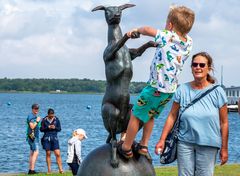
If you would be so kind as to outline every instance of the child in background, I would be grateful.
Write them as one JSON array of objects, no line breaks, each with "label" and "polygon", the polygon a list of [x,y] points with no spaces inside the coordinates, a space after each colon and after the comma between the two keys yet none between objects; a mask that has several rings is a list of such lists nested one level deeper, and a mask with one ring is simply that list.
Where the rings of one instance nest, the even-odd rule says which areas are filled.
[{"label": "child in background", "polygon": [[75,129],[73,133],[71,138],[68,141],[68,145],[67,162],[72,171],[73,176],[74,175],[77,175],[77,172],[80,165],[82,161],[81,154],[81,141],[87,138],[85,130],[81,129]]},{"label": "child in background", "polygon": [[158,30],[151,27],[143,27],[134,29],[127,33],[129,37],[133,37],[135,32],[144,35],[150,36],[155,38],[155,40],[158,44],[150,69],[150,75],[148,85],[144,88],[139,96],[137,101],[134,105],[126,133],[126,138],[123,143],[119,143],[118,148],[119,154],[128,159],[133,157],[132,146],[134,140],[139,128],[140,121],[144,122],[143,135],[139,144],[135,148],[139,154],[146,156],[149,159],[151,159],[148,152],[148,144],[154,124],[154,118],[157,118],[163,109],[166,103],[171,99],[173,94],[176,90],[178,82],[177,77],[182,70],[183,65],[188,57],[192,48],[192,39],[187,35],[191,29],[195,18],[194,12],[189,8],[182,6],[175,6],[171,8],[167,18],[165,30]]}]

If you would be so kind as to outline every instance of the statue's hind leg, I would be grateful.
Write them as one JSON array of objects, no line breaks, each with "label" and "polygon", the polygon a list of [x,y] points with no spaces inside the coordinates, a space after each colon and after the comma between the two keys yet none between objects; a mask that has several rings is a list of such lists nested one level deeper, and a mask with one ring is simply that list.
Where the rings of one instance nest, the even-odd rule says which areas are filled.
[{"label": "statue's hind leg", "polygon": [[102,114],[104,121],[104,125],[107,130],[108,130],[109,134],[109,135],[107,139],[106,143],[110,143],[111,142],[112,149],[111,156],[111,160],[110,162],[112,167],[117,168],[119,164],[119,160],[118,162],[116,155],[117,149],[117,140],[116,135],[118,119],[120,113],[119,109],[118,109],[113,105],[109,103],[104,103],[102,107]]}]

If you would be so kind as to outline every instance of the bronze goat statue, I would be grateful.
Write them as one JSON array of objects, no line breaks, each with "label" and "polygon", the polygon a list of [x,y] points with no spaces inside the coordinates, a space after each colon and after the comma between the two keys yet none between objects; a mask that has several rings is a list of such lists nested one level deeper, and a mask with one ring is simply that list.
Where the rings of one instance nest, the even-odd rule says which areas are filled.
[{"label": "bronze goat statue", "polygon": [[[106,142],[112,144],[112,153],[111,164],[114,168],[118,166],[118,161],[116,155],[116,151],[117,139],[116,135],[125,131],[126,131],[130,115],[131,110],[130,99],[129,87],[131,79],[133,74],[132,69],[132,62],[136,57],[141,56],[146,49],[150,47],[156,47],[156,43],[152,41],[146,43],[140,47],[136,49],[128,49],[125,43],[129,38],[126,33],[123,37],[119,24],[121,19],[122,10],[131,7],[136,6],[132,4],[126,4],[119,6],[111,6],[107,7],[103,6],[99,6],[95,7],[92,11],[101,10],[105,10],[105,15],[106,21],[108,25],[108,44],[104,52],[103,57],[105,64],[105,73],[107,82],[105,95],[104,95],[102,103],[102,116],[105,128],[109,133],[109,135]],[[131,38],[139,38],[139,33],[133,33]]]}]

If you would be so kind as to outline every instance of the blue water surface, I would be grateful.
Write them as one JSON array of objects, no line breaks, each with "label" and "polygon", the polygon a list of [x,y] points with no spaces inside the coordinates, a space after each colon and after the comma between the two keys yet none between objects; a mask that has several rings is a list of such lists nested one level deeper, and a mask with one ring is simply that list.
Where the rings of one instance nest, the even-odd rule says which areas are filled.
[{"label": "blue water surface", "polygon": [[[40,114],[43,118],[45,116],[48,108],[54,108],[57,115],[61,121],[62,129],[58,136],[60,141],[61,153],[64,170],[69,169],[66,163],[67,153],[67,141],[71,136],[73,130],[77,128],[82,128],[86,130],[89,139],[82,141],[82,154],[83,158],[94,149],[104,144],[108,134],[104,128],[101,116],[101,103],[103,95],[89,94],[36,94],[0,93],[0,143],[0,173],[28,172],[29,146],[26,141],[26,117],[31,111],[31,105],[36,102],[40,104]],[[229,113],[229,163],[240,163],[240,116],[236,113]],[[155,167],[160,165],[158,156],[154,155],[154,147],[160,136],[162,128],[172,103],[169,103],[157,121],[156,119],[152,136],[150,140],[149,147],[150,152],[153,158],[153,163]],[[38,160],[35,167],[37,171],[46,172],[47,170],[45,159],[45,151],[40,148]],[[52,170],[58,170],[54,155],[52,153]],[[139,140],[141,136],[141,131],[136,138]],[[132,96],[132,103],[136,98],[136,96]]]}]

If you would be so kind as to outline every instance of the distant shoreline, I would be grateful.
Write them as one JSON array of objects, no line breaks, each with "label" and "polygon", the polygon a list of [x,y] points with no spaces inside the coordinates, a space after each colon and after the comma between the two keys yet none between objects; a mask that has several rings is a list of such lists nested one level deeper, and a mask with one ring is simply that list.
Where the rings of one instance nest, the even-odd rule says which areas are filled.
[{"label": "distant shoreline", "polygon": [[43,92],[27,91],[0,91],[0,93],[9,93],[24,94],[91,94],[102,95],[105,93],[90,92],[51,92],[53,91],[47,92]]},{"label": "distant shoreline", "polygon": [[[2,79],[0,77],[0,92],[5,92],[10,93],[8,92],[14,93],[12,92],[37,93],[66,93],[71,94],[75,93],[77,94],[82,93],[84,94],[89,93],[93,94],[94,93],[101,94],[105,92],[107,83],[105,80],[101,80],[79,79],[10,79],[6,78]],[[134,93],[140,93],[142,89],[146,86],[146,82],[134,82],[134,81],[130,83],[129,88],[129,92]]]},{"label": "distant shoreline", "polygon": [[[42,92],[26,91],[0,91],[0,95],[2,93],[9,93],[24,94],[87,94],[100,95],[104,95],[105,93],[106,92],[101,93],[95,92],[63,92],[59,93],[55,92]],[[139,94],[140,93],[130,93],[131,96],[135,96]]]}]

